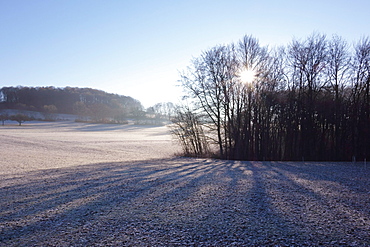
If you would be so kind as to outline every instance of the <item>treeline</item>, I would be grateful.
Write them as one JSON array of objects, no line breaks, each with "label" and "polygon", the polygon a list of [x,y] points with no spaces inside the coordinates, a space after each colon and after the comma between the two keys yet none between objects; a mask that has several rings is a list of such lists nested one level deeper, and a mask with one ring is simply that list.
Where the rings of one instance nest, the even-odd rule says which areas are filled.
[{"label": "treeline", "polygon": [[103,91],[89,88],[85,88],[67,87],[63,88],[47,87],[25,87],[19,86],[17,87],[4,87],[0,89],[0,109],[11,109],[35,111],[43,112],[46,114],[51,114],[58,113],[79,115],[81,119],[89,119],[100,122],[109,121],[113,121],[120,122],[127,117],[136,115],[144,109],[139,101],[127,96],[123,96],[115,94],[110,94]]},{"label": "treeline", "polygon": [[[189,104],[180,109],[174,119],[175,127],[173,131],[179,139],[187,155],[202,156],[215,154],[224,159],[253,160],[350,160],[354,158],[370,160],[370,38],[363,38],[352,46],[338,36],[328,39],[325,35],[313,34],[306,39],[294,40],[285,47],[271,48],[260,45],[257,39],[251,36],[246,36],[237,43],[216,46],[207,50],[193,60],[187,71],[182,73],[181,79]],[[243,76],[249,73],[249,78]]]}]

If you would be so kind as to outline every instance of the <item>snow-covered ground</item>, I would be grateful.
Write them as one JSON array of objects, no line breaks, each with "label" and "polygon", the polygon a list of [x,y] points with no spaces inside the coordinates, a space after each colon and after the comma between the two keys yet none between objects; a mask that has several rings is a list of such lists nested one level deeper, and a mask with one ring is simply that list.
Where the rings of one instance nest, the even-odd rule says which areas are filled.
[{"label": "snow-covered ground", "polygon": [[44,123],[27,122],[22,126],[15,125],[0,126],[0,246],[370,246],[370,168],[363,163],[319,162],[257,162],[183,158],[172,155],[180,149],[172,139],[166,127],[125,125],[102,125],[67,122]]},{"label": "snow-covered ground", "polygon": [[41,169],[57,168],[68,167],[105,162],[112,162],[166,158],[174,155],[174,153],[179,151],[178,145],[171,137],[168,127],[164,126],[150,126],[99,124],[91,124],[70,122],[37,122],[33,121],[24,123],[21,127],[15,122],[8,121],[5,126],[0,126],[1,145],[0,154],[0,163],[1,165],[0,174],[7,174],[23,172]]}]

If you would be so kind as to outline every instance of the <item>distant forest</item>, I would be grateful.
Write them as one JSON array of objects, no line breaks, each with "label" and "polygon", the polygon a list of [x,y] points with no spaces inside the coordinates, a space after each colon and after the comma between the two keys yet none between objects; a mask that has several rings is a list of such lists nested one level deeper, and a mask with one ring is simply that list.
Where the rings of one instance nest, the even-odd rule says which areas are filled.
[{"label": "distant forest", "polygon": [[[175,126],[173,131],[179,139],[186,154],[199,157],[213,155],[226,159],[249,160],[369,160],[370,156],[370,39],[364,37],[352,46],[337,35],[330,38],[320,34],[313,34],[305,39],[296,39],[286,46],[274,48],[260,45],[257,39],[251,36],[246,36],[238,42],[227,45],[219,45],[205,51],[198,57],[194,58],[187,70],[182,73],[182,85],[185,90],[188,104],[178,111],[174,120]],[[254,75],[248,79],[245,74]]]},{"label": "distant forest", "polygon": [[98,122],[111,121],[120,122],[130,116],[134,116],[140,113],[143,109],[141,103],[137,100],[127,96],[123,96],[115,94],[110,94],[103,91],[89,88],[85,88],[67,87],[63,88],[49,87],[25,87],[19,86],[17,87],[4,87],[0,89],[0,109],[12,109],[45,112],[44,113],[48,114],[60,113],[65,114],[74,114],[80,116],[81,119],[90,119]]}]

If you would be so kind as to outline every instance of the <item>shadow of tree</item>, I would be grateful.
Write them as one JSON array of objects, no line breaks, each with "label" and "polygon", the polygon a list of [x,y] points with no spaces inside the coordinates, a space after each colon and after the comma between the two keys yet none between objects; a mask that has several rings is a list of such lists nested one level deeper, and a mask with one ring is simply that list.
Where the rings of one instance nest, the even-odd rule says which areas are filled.
[{"label": "shadow of tree", "polygon": [[369,230],[370,209],[369,188],[369,172],[352,166],[348,171],[346,164],[256,162],[225,161],[206,159],[174,158],[132,162],[102,163],[58,169],[40,170],[1,180],[0,201],[0,245],[5,246],[72,246],[110,245],[123,246],[167,246],[184,245],[223,246],[320,245],[350,245],[365,246],[370,243]]}]

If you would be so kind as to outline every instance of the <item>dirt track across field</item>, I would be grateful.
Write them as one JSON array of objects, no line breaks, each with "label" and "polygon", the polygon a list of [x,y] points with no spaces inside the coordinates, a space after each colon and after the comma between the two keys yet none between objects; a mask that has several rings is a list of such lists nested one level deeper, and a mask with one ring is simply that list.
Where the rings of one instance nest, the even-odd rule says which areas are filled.
[{"label": "dirt track across field", "polygon": [[370,246],[370,168],[361,163],[277,162],[248,162],[182,158],[172,156],[179,149],[169,136],[166,127],[117,126],[68,123],[33,123],[23,126],[6,126],[0,129],[2,144],[0,156],[0,246],[321,246]]}]

